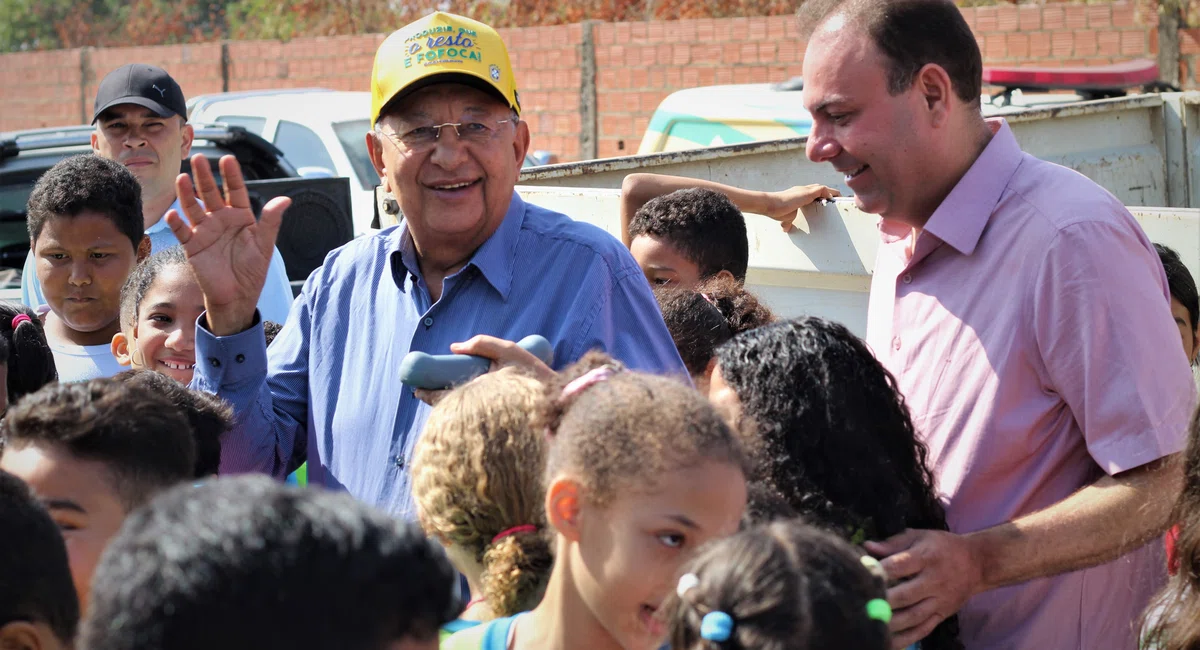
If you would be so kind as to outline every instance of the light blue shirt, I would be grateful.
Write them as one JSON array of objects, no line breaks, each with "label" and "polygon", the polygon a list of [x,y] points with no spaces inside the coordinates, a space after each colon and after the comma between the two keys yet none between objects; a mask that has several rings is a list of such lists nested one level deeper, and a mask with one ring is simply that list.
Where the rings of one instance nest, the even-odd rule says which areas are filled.
[{"label": "light blue shirt", "polygon": [[[273,255],[265,286],[258,303],[259,310],[263,317],[269,320],[281,323],[286,321],[293,299],[293,295],[283,259],[276,248]],[[37,277],[35,256],[32,251],[27,257],[22,271],[21,282],[22,303],[36,309],[47,304]],[[144,232],[150,237],[152,253],[178,245],[178,241],[166,222],[164,217]],[[171,207],[183,216],[183,212],[177,199]]]},{"label": "light blue shirt", "polygon": [[322,266],[309,277],[285,325],[267,353],[261,325],[228,337],[214,337],[198,320],[195,375],[191,387],[217,394],[234,405],[236,427],[222,439],[221,474],[256,471],[282,477],[295,447],[305,451],[309,484],[346,490],[366,502],[403,517],[413,518],[408,460],[431,409],[398,379],[400,362],[410,350],[446,355],[449,345],[483,333],[514,341],[538,333],[553,343],[556,369],[564,367],[594,348],[604,350],[631,368],[688,377],[648,284],[630,253],[616,239],[598,228],[524,202],[515,192],[503,223],[460,271],[444,279],[442,298],[434,304],[426,288],[406,224],[361,237],[330,253]]}]

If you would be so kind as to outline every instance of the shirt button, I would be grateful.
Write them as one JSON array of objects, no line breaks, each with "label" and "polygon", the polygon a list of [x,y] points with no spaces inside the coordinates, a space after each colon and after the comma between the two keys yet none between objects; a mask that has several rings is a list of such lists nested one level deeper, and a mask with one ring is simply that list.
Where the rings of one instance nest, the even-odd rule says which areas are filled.
[{"label": "shirt button", "polygon": [[433,325],[434,321],[435,320],[430,317],[426,317],[423,322],[426,327],[430,327]]},{"label": "shirt button", "polygon": [[245,360],[245,356],[242,354],[237,354],[234,360],[238,363],[243,363]]},{"label": "shirt button", "polygon": [[902,278],[902,282],[905,284],[911,284],[913,279],[911,274],[905,274]]},{"label": "shirt button", "polygon": [[215,368],[219,368],[221,365],[220,360],[214,357],[209,359],[210,365]]},{"label": "shirt button", "polygon": [[394,458],[394,462],[397,468],[403,469],[405,466],[405,459],[403,455],[396,455]]},{"label": "shirt button", "polygon": [[893,348],[898,351],[901,347],[901,339],[898,337],[894,337],[892,343]]}]

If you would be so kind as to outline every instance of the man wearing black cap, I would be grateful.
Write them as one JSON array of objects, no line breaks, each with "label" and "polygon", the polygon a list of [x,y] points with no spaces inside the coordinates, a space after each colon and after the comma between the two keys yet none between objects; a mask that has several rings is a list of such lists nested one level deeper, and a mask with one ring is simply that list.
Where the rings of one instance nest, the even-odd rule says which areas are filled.
[{"label": "man wearing black cap", "polygon": [[[142,190],[144,224],[154,253],[178,244],[163,218],[166,212],[173,208],[182,212],[177,204],[175,181],[181,170],[180,163],[189,156],[193,138],[193,127],[187,123],[186,102],[180,85],[163,69],[148,64],[129,64],[112,71],[101,81],[94,104],[92,148],[99,155],[125,165],[138,180]],[[267,282],[258,305],[265,319],[281,323],[285,321],[293,298],[283,259],[276,249],[273,256]],[[34,307],[47,304],[36,276],[34,255],[30,255],[26,261],[22,278],[22,298],[24,303]]]}]

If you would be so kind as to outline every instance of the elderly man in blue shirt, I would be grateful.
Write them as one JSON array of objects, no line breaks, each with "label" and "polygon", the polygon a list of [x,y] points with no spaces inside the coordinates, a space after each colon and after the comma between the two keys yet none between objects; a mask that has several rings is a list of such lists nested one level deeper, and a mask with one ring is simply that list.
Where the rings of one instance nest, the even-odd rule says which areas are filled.
[{"label": "elderly man in blue shirt", "polygon": [[309,482],[347,490],[363,500],[402,516],[413,517],[407,461],[430,410],[397,376],[400,362],[409,351],[476,353],[502,362],[525,354],[509,342],[537,333],[552,341],[558,368],[594,349],[603,349],[634,369],[687,376],[640,268],[619,241],[599,229],[525,202],[513,191],[530,139],[528,125],[519,119],[520,106],[506,48],[498,34],[484,23],[437,12],[392,34],[377,51],[372,80],[373,131],[367,135],[368,150],[385,189],[396,195],[404,223],[339,248],[310,276],[268,358],[255,302],[266,277],[272,246],[288,199],[271,201],[256,225],[234,159],[221,159],[227,194],[223,197],[198,160],[195,188],[184,175],[176,183],[187,224],[176,212],[167,217],[204,289],[207,312],[198,320],[195,388],[217,393],[235,406],[238,426],[222,440],[221,473],[260,471],[283,477],[295,449],[306,453]]}]

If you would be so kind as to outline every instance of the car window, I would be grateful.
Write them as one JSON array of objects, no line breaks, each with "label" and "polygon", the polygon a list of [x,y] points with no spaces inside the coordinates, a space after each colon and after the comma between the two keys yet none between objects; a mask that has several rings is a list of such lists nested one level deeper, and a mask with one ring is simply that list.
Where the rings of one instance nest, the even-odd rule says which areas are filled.
[{"label": "car window", "polygon": [[353,120],[334,124],[333,129],[350,162],[361,185],[364,190],[371,190],[379,183],[379,179],[371,161],[366,146],[365,137],[370,128],[370,120]]},{"label": "car window", "polygon": [[273,143],[283,152],[285,157],[298,169],[304,167],[322,167],[336,174],[334,163],[319,136],[310,129],[304,126],[293,122],[280,120]]},{"label": "car window", "polygon": [[230,115],[217,117],[216,122],[242,127],[249,131],[262,137],[267,119],[261,117]]}]

